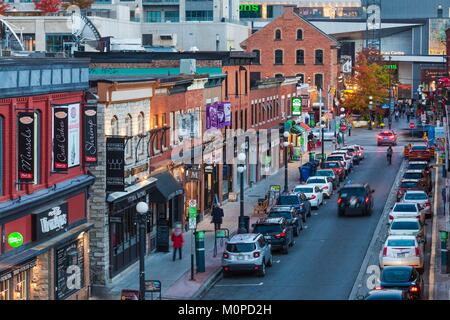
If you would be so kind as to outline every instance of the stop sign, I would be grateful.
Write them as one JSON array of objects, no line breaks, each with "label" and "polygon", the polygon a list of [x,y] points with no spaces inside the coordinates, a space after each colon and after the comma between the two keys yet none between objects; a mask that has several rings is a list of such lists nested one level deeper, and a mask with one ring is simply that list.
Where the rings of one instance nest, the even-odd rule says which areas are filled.
[{"label": "stop sign", "polygon": [[410,122],[409,124],[409,128],[412,129],[416,128],[415,127],[415,123],[414,122]]}]

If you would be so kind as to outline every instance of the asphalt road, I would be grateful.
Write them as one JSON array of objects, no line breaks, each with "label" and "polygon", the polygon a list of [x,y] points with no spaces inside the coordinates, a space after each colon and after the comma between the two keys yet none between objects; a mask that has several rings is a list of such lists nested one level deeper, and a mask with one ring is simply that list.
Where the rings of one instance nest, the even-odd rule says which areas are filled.
[{"label": "asphalt road", "polygon": [[350,293],[355,281],[394,180],[402,160],[403,143],[399,139],[399,146],[394,148],[393,164],[388,166],[386,160],[386,147],[377,147],[375,137],[378,130],[354,129],[352,137],[345,137],[346,143],[355,143],[363,145],[366,149],[366,158],[360,165],[356,166],[345,182],[360,183],[368,182],[375,191],[374,196],[374,213],[368,217],[362,217],[358,216],[341,218],[337,216],[336,193],[318,210],[314,211],[312,217],[307,220],[307,227],[296,240],[296,244],[291,248],[288,255],[274,253],[274,266],[268,269],[265,278],[247,274],[234,276],[219,280],[202,298],[206,300],[225,299],[256,299],[260,300],[295,299],[348,299]]}]

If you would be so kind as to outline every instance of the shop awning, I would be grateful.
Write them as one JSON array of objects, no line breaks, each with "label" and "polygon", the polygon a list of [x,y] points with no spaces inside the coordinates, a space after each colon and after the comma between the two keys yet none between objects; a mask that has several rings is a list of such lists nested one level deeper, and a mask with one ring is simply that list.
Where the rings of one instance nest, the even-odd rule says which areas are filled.
[{"label": "shop awning", "polygon": [[292,127],[290,130],[291,133],[297,134],[301,134],[305,132],[305,130],[299,125],[297,124],[293,126]]},{"label": "shop awning", "polygon": [[163,203],[175,197],[184,193],[184,190],[182,186],[168,171],[153,176],[157,179],[155,191],[151,192],[149,195],[149,202],[159,203]]},{"label": "shop awning", "polygon": [[[107,200],[110,203],[125,199],[132,196],[139,191],[148,189],[153,186],[156,180],[152,177],[149,178],[136,184],[126,188],[124,192],[119,192],[121,191],[114,192],[108,195]],[[132,202],[132,198],[130,202]]]}]

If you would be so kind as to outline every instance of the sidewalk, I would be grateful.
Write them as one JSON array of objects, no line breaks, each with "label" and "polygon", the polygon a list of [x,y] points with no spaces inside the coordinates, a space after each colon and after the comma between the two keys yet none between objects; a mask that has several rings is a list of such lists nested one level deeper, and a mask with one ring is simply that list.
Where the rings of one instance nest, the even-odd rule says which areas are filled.
[{"label": "sidewalk", "polygon": [[[184,233],[185,243],[183,249],[183,259],[172,262],[172,251],[167,253],[153,253],[146,257],[145,265],[146,273],[145,279],[160,280],[162,284],[162,299],[195,299],[221,275],[221,258],[223,249],[218,242],[217,256],[213,258],[214,238],[214,225],[210,223],[209,215],[197,225],[197,230],[212,231],[205,234],[205,251],[206,269],[204,273],[195,273],[195,280],[191,281],[190,262],[192,234],[190,231]],[[96,288],[97,294],[90,299],[119,300],[121,289],[138,289],[138,263],[135,263],[114,279],[111,284],[103,288]],[[284,168],[280,168],[278,172],[267,179],[262,180],[244,192],[244,209],[245,215],[251,215],[258,199],[264,197],[268,190],[270,185],[276,184],[284,186]],[[235,202],[228,202],[223,205],[224,215],[222,227],[230,230],[230,235],[235,234],[237,230],[240,207],[239,201]],[[307,152],[301,161],[295,161],[288,164],[288,181],[290,190],[299,183],[299,166],[309,160]],[[331,142],[325,142],[325,153],[330,153],[334,146]],[[251,216],[250,225],[260,217]],[[315,149],[316,153],[320,153],[320,149]]]}]

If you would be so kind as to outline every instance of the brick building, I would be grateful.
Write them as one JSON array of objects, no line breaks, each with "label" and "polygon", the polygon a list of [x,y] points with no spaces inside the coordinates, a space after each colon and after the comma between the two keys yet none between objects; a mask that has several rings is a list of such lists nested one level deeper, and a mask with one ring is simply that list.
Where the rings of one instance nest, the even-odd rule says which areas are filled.
[{"label": "brick building", "polygon": [[[295,76],[300,78],[300,83],[309,83],[316,90],[322,88],[324,107],[328,106],[331,100],[327,94],[332,88],[336,88],[339,69],[338,58],[338,42],[332,37],[326,34],[296,13],[293,7],[287,5],[283,14],[252,35],[240,45],[245,51],[256,53],[256,60],[250,67],[250,76],[253,81],[266,78]],[[312,106],[319,101],[317,95],[312,93]]]},{"label": "brick building", "polygon": [[89,231],[92,226],[89,222],[88,190],[96,178],[87,173],[84,163],[84,142],[83,131],[86,125],[84,114],[84,90],[88,88],[88,61],[83,59],[25,58],[1,58],[0,63],[0,75],[3,80],[0,86],[0,193],[0,300],[44,300],[87,299],[90,285],[89,260]]}]

